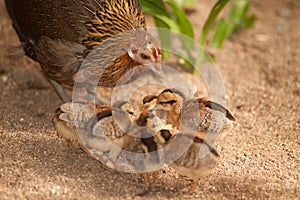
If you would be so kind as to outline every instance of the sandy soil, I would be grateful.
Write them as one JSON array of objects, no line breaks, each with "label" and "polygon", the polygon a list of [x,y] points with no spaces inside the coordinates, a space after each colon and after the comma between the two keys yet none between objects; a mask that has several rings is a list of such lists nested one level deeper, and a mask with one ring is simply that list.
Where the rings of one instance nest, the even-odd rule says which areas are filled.
[{"label": "sandy soil", "polygon": [[[300,47],[300,1],[292,0],[252,0],[252,11],[258,18],[255,27],[233,36],[225,43],[222,49],[215,52],[216,62],[224,80],[228,98],[228,106],[238,119],[238,124],[230,134],[220,143],[222,160],[217,169],[210,176],[202,179],[194,195],[181,194],[180,189],[189,186],[190,182],[168,169],[162,170],[152,192],[142,198],[149,199],[255,199],[300,199],[300,134]],[[80,150],[70,150],[63,139],[58,138],[51,120],[54,110],[62,103],[45,80],[35,68],[36,64],[27,59],[16,61],[10,60],[5,56],[8,47],[19,43],[5,11],[3,0],[0,0],[0,92],[0,199],[140,199],[137,195],[143,188],[142,180],[134,175],[121,175],[114,171],[103,169],[98,162],[88,157]],[[190,16],[196,27],[198,35],[211,4],[199,1],[195,12]]]}]

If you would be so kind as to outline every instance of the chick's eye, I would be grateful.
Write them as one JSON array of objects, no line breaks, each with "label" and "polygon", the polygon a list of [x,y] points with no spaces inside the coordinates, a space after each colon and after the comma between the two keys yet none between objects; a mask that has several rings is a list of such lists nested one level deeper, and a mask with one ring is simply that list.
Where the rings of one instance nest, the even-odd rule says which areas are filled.
[{"label": "chick's eye", "polygon": [[131,115],[134,115],[134,112],[130,110],[126,110],[127,113]]},{"label": "chick's eye", "polygon": [[175,100],[171,100],[167,101],[160,101],[159,104],[163,105],[168,104],[172,105],[178,101]]}]

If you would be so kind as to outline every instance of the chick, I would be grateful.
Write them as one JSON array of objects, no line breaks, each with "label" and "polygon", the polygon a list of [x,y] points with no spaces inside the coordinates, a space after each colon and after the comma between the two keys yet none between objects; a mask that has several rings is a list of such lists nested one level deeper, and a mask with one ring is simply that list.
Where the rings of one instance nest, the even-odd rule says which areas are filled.
[{"label": "chick", "polygon": [[[57,111],[53,121],[56,127],[58,135],[64,138],[68,142],[69,146],[73,146],[78,143],[82,149],[90,156],[97,159],[102,158],[107,162],[111,160],[115,160],[119,150],[117,149],[123,147],[122,140],[127,128],[129,129],[134,118],[134,113],[132,107],[126,102],[118,102],[114,104],[112,108],[107,105],[99,106],[84,102],[70,102],[62,105]],[[115,121],[113,117],[113,112],[120,122]],[[103,152],[108,152],[107,158],[104,156]]]},{"label": "chick", "polygon": [[149,182],[149,176],[153,176],[153,180],[155,180],[158,170],[162,167],[164,154],[159,151],[159,145],[156,140],[156,132],[148,125],[151,121],[150,112],[146,110],[146,111],[140,113],[140,115],[135,122],[137,126],[132,129],[127,136],[127,141],[124,150],[132,153],[127,158],[134,167],[137,172],[141,174],[145,182],[146,187],[148,190],[150,185]]},{"label": "chick", "polygon": [[178,124],[180,121],[181,114],[183,101],[184,101],[185,97],[180,91],[173,89],[166,89],[160,93],[157,97],[157,104],[161,106],[166,113],[166,118],[167,124],[170,124],[175,127],[178,127]]},{"label": "chick", "polygon": [[[141,153],[142,152],[147,155],[151,152],[157,152],[158,159],[151,163],[147,162],[143,162],[142,166],[146,168],[150,166],[146,166],[144,165],[158,164],[162,166],[166,163],[171,163],[168,165],[178,173],[182,175],[187,176],[193,180],[193,184],[189,190],[192,194],[199,182],[200,178],[204,177],[210,174],[212,170],[216,167],[220,158],[218,152],[208,143],[202,138],[195,136],[191,133],[178,133],[173,131],[173,129],[169,129],[170,125],[165,124],[166,129],[161,125],[161,129],[155,131],[155,135],[150,137],[141,139],[142,144],[141,144],[143,148],[139,148]],[[153,123],[152,120],[156,118],[153,117],[151,112],[144,112],[140,115],[144,116],[139,118],[143,120],[151,129]],[[146,184],[148,181],[148,174],[144,173],[144,177]],[[135,144],[135,149],[141,146],[131,142],[128,144],[132,145]],[[142,160],[138,159],[134,158],[136,160]]]},{"label": "chick", "polygon": [[63,104],[56,110],[55,115],[52,120],[56,128],[57,132],[58,135],[66,140],[70,148],[74,148],[78,142],[78,135],[76,129],[84,127],[86,122],[90,119],[98,112],[100,112],[109,108],[109,106],[105,105],[102,106],[94,105],[90,103],[82,101],[83,102],[77,101],[79,102],[70,102]]},{"label": "chick", "polygon": [[139,117],[135,119],[134,111],[131,105],[126,102],[121,101],[114,103],[113,107],[107,106],[95,107],[90,104],[80,103],[67,103],[62,105],[58,111],[54,121],[58,134],[65,138],[67,141],[71,140],[75,143],[79,143],[80,147],[91,157],[100,161],[110,168],[113,168],[122,171],[131,170],[131,172],[141,173],[142,177],[144,178],[146,187],[149,187],[148,177],[162,165],[160,161],[161,156],[157,152],[157,145],[154,139],[155,133],[152,129],[147,126],[149,113],[141,113]]},{"label": "chick", "polygon": [[[174,90],[166,89],[158,95],[156,102],[156,106],[152,109],[151,113],[155,115],[156,111],[160,109],[164,110],[165,114],[163,118],[160,116],[161,121],[165,121],[165,126],[172,125],[172,131],[169,131],[170,135],[166,137],[164,137],[161,131],[155,138],[157,144],[163,146],[167,162],[175,160],[170,166],[172,168],[181,175],[185,175],[194,180],[194,182],[189,191],[193,193],[201,177],[207,176],[217,165],[220,157],[217,151],[205,140],[207,136],[223,134],[222,135],[233,127],[233,123],[235,119],[228,109],[217,103],[211,101],[207,98],[186,98],[181,92]],[[156,119],[152,115],[151,119]],[[212,140],[213,143],[216,140]]]},{"label": "chick", "polygon": [[124,137],[133,125],[134,113],[133,109],[129,103],[120,101],[115,103],[112,107],[97,113],[95,117],[88,121],[84,131],[79,131],[78,134],[80,138],[82,143],[95,158],[103,162],[108,165],[112,168],[118,168],[115,165],[118,156],[122,150],[124,146]]},{"label": "chick", "polygon": [[[167,104],[160,105],[157,100],[159,96],[152,95],[148,95],[143,98],[143,103],[141,107],[142,112],[143,112],[146,117],[147,126],[151,128],[156,134],[155,135],[155,139],[157,143],[161,146],[161,144],[165,144],[166,143],[166,139],[169,139],[175,132],[173,125],[167,123],[167,114],[168,114],[164,106],[167,106]],[[169,90],[162,92],[160,96],[159,97],[160,101],[163,101],[163,95],[167,95],[164,93],[169,93]]]},{"label": "chick", "polygon": [[[211,173],[213,169],[215,169],[218,164],[220,158],[218,152],[209,144],[202,138],[198,137],[191,137],[191,135],[187,133],[180,133],[176,134],[177,139],[176,148],[185,148],[189,145],[187,149],[178,159],[173,162],[170,166],[173,169],[178,173],[184,176],[186,176],[193,180],[193,183],[189,191],[189,192],[193,193],[198,184],[199,180],[203,177],[207,176]],[[171,145],[166,147],[166,151],[171,151],[175,146]],[[175,139],[173,137],[170,142]]]},{"label": "chick", "polygon": [[187,98],[179,91],[172,89],[165,89],[157,98],[157,104],[162,106],[166,113],[165,117],[167,124],[171,124],[175,128],[176,128],[182,132],[190,132],[197,131],[196,134],[200,137],[204,137],[208,134],[213,135],[216,137],[220,136],[224,137],[226,132],[231,130],[235,121],[234,117],[228,109],[217,103],[209,100],[207,97],[201,98]]},{"label": "chick", "polygon": [[218,138],[219,136],[223,137],[227,134],[224,134],[228,132],[233,128],[233,125],[236,120],[229,110],[217,103],[212,101],[205,97],[206,98],[200,98],[190,99],[184,102],[181,115],[181,125],[180,129],[184,131],[196,131],[196,135],[200,137],[205,137],[205,136]]},{"label": "chick", "polygon": [[143,99],[143,103],[140,107],[140,110],[141,112],[146,111],[152,110],[155,106],[157,102],[157,96],[155,95],[148,95],[144,97]]}]

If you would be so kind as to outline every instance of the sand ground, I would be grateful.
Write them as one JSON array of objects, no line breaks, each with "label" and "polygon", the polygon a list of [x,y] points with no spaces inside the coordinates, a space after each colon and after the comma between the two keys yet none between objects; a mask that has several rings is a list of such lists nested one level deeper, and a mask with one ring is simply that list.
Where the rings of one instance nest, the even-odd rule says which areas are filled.
[{"label": "sand ground", "polygon": [[[200,182],[195,194],[189,195],[180,193],[180,189],[189,186],[190,182],[168,169],[162,170],[151,192],[142,198],[149,199],[288,199],[300,199],[300,193],[300,47],[300,1],[296,0],[251,0],[252,6],[251,10],[258,18],[254,27],[232,37],[226,42],[221,50],[215,51],[216,63],[224,81],[228,98],[228,106],[239,121],[234,129],[221,143],[221,162],[215,172]],[[19,43],[6,13],[3,0],[0,4],[0,123],[0,199],[139,199],[137,193],[143,189],[142,180],[134,175],[122,175],[114,171],[103,169],[98,162],[88,157],[80,150],[70,150],[63,139],[58,138],[51,120],[54,111],[62,103],[45,80],[35,68],[36,64],[27,59],[16,61],[6,58],[7,48]],[[198,34],[212,4],[200,0],[195,11],[190,15]]]}]

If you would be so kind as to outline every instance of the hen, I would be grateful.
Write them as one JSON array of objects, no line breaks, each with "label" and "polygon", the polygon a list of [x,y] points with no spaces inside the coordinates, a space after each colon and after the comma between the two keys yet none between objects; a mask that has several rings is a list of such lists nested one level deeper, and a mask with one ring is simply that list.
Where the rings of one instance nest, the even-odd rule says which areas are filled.
[{"label": "hen", "polygon": [[[133,76],[123,78],[122,83],[124,84],[134,80],[143,72],[144,67],[135,68],[137,66],[150,64],[150,69],[157,73],[161,78],[162,74],[160,63],[161,61],[161,50],[157,42],[147,31],[144,17],[138,0],[66,0],[62,1],[58,0],[47,1],[37,0],[5,0],[6,6],[14,27],[19,37],[26,55],[39,63],[44,73],[50,80],[61,97],[65,101],[69,101],[61,86],[65,88],[72,88],[75,80],[84,85],[89,84],[107,87],[114,87],[125,73],[134,68],[135,69]],[[77,73],[83,64],[82,73]]]}]

